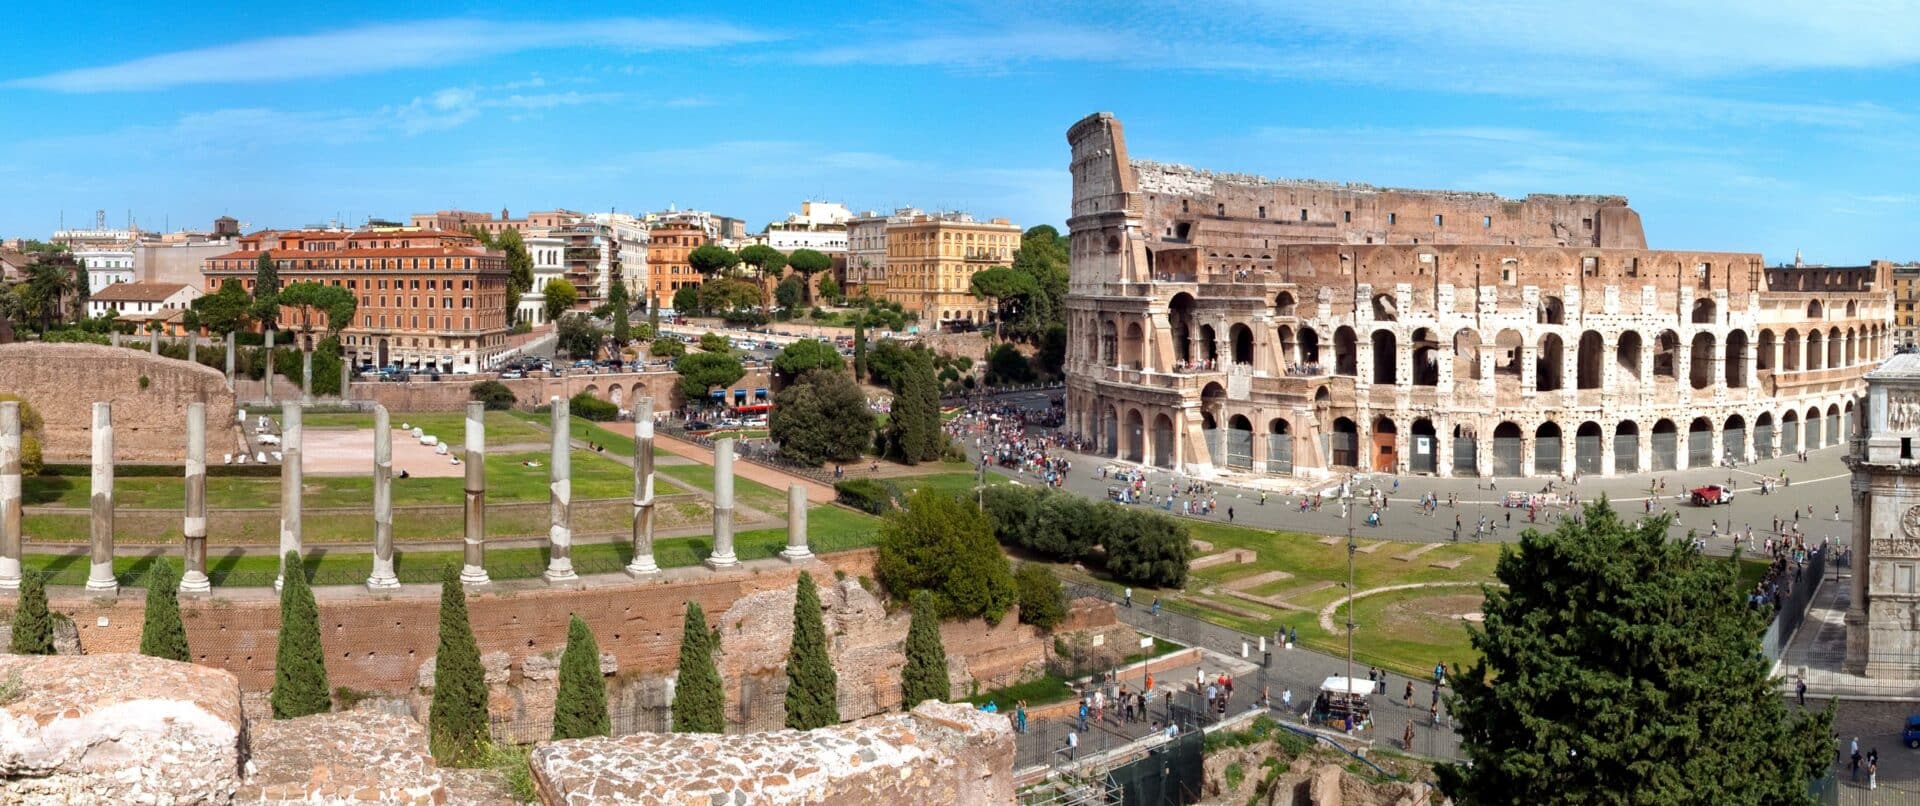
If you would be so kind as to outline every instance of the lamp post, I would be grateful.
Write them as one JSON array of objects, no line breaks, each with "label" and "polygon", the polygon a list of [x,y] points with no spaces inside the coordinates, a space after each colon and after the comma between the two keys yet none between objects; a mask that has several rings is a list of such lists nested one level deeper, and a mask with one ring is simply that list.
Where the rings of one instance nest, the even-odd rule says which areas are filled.
[{"label": "lamp post", "polygon": [[1346,505],[1347,557],[1347,588],[1348,592],[1345,625],[1347,636],[1346,680],[1343,684],[1346,696],[1349,720],[1352,712],[1351,682],[1353,678],[1354,642],[1354,607],[1355,563],[1357,548],[1353,524],[1353,518],[1355,507],[1353,500],[1352,480],[1351,477],[1342,485],[1341,496]]}]

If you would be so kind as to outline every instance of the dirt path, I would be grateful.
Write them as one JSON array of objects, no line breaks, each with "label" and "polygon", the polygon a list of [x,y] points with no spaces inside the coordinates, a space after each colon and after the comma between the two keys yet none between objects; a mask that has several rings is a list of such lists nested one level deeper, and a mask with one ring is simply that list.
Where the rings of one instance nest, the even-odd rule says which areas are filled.
[{"label": "dirt path", "polygon": [[1438,582],[1411,583],[1380,587],[1361,591],[1335,600],[1322,608],[1318,615],[1318,622],[1321,628],[1330,634],[1336,633],[1338,628],[1334,625],[1333,616],[1340,606],[1354,600],[1377,594],[1412,589],[1454,587],[1476,587],[1487,583],[1476,581],[1442,581]]}]

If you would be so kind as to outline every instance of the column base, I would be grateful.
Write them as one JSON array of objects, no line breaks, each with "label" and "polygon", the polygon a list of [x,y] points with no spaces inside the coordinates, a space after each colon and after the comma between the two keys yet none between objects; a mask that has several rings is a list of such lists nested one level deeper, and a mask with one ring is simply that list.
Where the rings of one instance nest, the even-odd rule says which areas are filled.
[{"label": "column base", "polygon": [[733,552],[729,552],[723,555],[719,554],[712,555],[703,562],[708,567],[716,570],[734,567],[739,564],[737,557]]},{"label": "column base", "polygon": [[637,557],[623,569],[630,576],[636,577],[645,575],[658,574],[660,570],[655,559],[650,555],[642,555]]},{"label": "column base", "polygon": [[797,563],[813,559],[814,555],[808,548],[801,546],[799,547],[789,547],[780,551],[780,557],[791,563]]},{"label": "column base", "polygon": [[370,576],[365,584],[368,589],[377,591],[384,590],[395,590],[400,588],[401,586],[396,576],[390,574],[384,576],[378,575]]},{"label": "column base", "polygon": [[551,566],[544,572],[543,577],[550,583],[568,583],[577,581],[579,578],[569,562],[563,566],[556,564]]},{"label": "column base", "polygon": [[104,582],[93,580],[89,580],[84,588],[90,592],[114,595],[117,595],[120,586],[114,581],[108,581]]},{"label": "column base", "polygon": [[482,567],[469,565],[464,567],[459,576],[461,583],[468,586],[477,586],[490,584],[490,578],[486,570]]},{"label": "column base", "polygon": [[190,571],[183,575],[178,592],[190,594],[201,594],[210,593],[211,589],[210,579],[202,572]]}]

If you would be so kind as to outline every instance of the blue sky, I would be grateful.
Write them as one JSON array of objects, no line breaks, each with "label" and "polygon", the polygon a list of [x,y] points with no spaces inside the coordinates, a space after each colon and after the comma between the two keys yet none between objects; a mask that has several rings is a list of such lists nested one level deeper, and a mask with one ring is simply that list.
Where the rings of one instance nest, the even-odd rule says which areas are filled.
[{"label": "blue sky", "polygon": [[1653,247],[1741,250],[1834,263],[1920,258],[1912,223],[1920,209],[1919,5],[1881,0],[1572,3],[1343,0],[1160,2],[713,3],[696,5],[312,3],[260,11],[279,4],[104,1],[85,5],[17,4],[9,10],[11,37],[0,61],[0,234],[40,236],[104,207],[117,225],[131,209],[145,228],[203,226],[225,213],[259,227],[389,217],[454,206],[480,210],[709,208],[761,225],[812,197],[876,209],[908,204],[1060,225],[1068,203],[1064,129],[1089,111],[1113,111],[1125,122],[1134,156],[1270,175],[1502,192],[1625,193],[1642,214]]}]

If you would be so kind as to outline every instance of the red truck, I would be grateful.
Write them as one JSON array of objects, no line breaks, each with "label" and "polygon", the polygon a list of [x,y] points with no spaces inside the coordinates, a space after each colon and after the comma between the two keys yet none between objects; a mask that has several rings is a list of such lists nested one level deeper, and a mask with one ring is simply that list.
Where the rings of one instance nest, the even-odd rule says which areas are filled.
[{"label": "red truck", "polygon": [[1690,490],[1690,499],[1695,506],[1709,506],[1729,503],[1735,498],[1735,492],[1733,488],[1720,484],[1710,484]]}]

